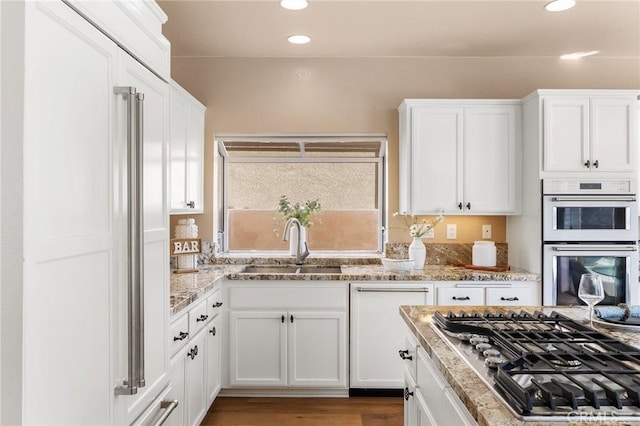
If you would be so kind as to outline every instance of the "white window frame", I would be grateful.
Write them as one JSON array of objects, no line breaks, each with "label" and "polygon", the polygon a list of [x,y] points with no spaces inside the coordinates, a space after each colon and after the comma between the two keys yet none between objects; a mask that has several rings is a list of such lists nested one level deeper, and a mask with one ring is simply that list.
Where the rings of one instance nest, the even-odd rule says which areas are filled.
[{"label": "white window frame", "polygon": [[[213,197],[220,202],[220,209],[214,211],[214,231],[217,239],[218,251],[227,254],[264,254],[281,255],[289,252],[274,250],[260,252],[240,250],[236,251],[229,251],[228,220],[228,163],[369,163],[377,164],[378,172],[378,189],[377,197],[379,230],[378,231],[378,246],[376,250],[369,251],[341,250],[330,251],[326,250],[318,250],[313,253],[328,256],[333,254],[342,256],[349,255],[378,255],[383,253],[386,234],[383,230],[387,220],[388,169],[387,156],[387,134],[357,133],[347,134],[312,134],[296,135],[274,134],[220,134],[215,137],[217,164],[220,169],[216,175],[219,181],[214,184],[219,196]],[[301,155],[297,157],[273,157],[229,156],[225,149],[224,143],[235,141],[249,142],[253,141],[284,142],[296,142],[300,144]],[[380,142],[380,149],[376,157],[303,157],[305,144],[314,142]]]}]

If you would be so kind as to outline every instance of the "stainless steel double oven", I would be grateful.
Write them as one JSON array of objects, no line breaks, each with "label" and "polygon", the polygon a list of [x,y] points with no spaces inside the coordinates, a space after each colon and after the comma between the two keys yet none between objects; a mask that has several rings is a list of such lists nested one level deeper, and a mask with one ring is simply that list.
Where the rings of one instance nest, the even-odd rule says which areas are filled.
[{"label": "stainless steel double oven", "polygon": [[605,298],[600,304],[613,305],[620,303],[639,304],[638,277],[639,262],[638,249],[638,212],[635,181],[628,179],[548,179],[543,181],[542,218],[543,242],[543,305],[578,305],[582,303],[577,295],[580,276],[584,273],[595,273],[601,276],[605,291]]}]

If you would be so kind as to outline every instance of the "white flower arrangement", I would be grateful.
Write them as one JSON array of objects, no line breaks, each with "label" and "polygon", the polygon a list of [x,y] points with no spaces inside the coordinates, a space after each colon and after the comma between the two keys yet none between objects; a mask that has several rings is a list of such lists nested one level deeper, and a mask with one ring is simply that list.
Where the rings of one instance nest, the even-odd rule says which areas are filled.
[{"label": "white flower arrangement", "polygon": [[409,215],[403,212],[402,213],[396,212],[393,215],[393,217],[397,217],[404,225],[404,229],[409,229],[409,234],[413,237],[422,237],[441,222],[444,221],[444,213],[442,209],[440,213],[433,221],[429,222],[424,218],[420,223],[415,215]]}]

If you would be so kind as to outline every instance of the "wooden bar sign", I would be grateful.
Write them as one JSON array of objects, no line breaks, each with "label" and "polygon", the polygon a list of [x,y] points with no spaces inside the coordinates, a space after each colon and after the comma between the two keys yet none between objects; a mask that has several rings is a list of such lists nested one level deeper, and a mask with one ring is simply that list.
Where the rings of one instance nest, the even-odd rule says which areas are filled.
[{"label": "wooden bar sign", "polygon": [[[202,253],[201,238],[179,238],[170,240],[170,256],[184,256],[188,255],[193,256]],[[175,273],[182,273],[197,272],[196,263],[194,260],[193,268],[189,269],[179,269],[179,261],[176,261],[176,268]]]}]

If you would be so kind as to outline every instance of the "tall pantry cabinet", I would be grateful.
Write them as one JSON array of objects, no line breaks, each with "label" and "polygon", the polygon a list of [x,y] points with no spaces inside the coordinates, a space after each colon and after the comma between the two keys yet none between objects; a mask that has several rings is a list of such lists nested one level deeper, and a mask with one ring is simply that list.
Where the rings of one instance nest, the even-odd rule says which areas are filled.
[{"label": "tall pantry cabinet", "polygon": [[[2,90],[12,85],[9,95],[19,122],[11,124],[25,133],[6,140],[3,128],[2,193],[8,186],[7,171],[23,169],[22,174],[13,176],[11,201],[20,203],[23,227],[2,241],[3,251],[13,243],[21,247],[21,262],[10,267],[23,269],[21,280],[7,282],[3,263],[2,328],[3,352],[7,341],[20,342],[11,349],[22,356],[9,360],[21,370],[18,383],[2,382],[2,421],[7,424],[133,424],[159,419],[173,406],[161,399],[169,391],[167,334],[168,324],[168,241],[169,235],[167,175],[169,85],[168,80],[169,44],[159,31],[166,17],[154,2],[125,2],[31,1],[2,6],[2,39],[25,40],[2,50]],[[10,159],[18,164],[7,168],[4,143],[23,156]],[[24,63],[23,78],[11,67],[20,57]],[[8,112],[3,98],[3,124]],[[3,194],[2,220],[7,213]],[[6,321],[10,313],[14,322],[9,326]]]}]

